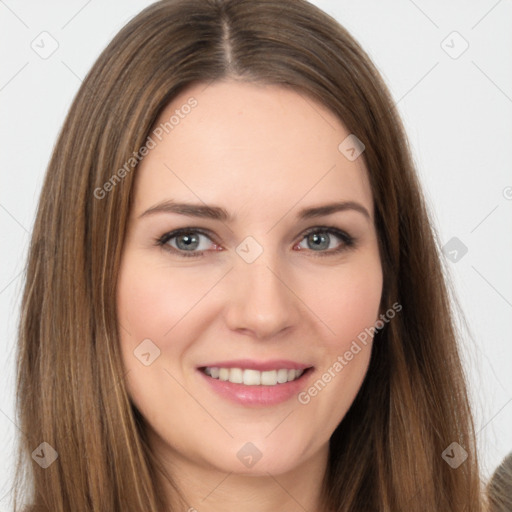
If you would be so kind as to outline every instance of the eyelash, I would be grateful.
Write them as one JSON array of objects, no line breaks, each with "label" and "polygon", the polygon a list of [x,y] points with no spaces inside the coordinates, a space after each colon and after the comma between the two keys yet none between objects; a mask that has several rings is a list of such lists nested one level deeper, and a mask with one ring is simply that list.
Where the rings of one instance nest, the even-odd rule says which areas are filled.
[{"label": "eyelash", "polygon": [[[342,243],[338,248],[327,251],[318,251],[307,250],[310,252],[317,253],[313,256],[323,257],[334,256],[344,251],[356,247],[356,239],[345,232],[333,226],[318,226],[309,229],[304,232],[299,242],[300,243],[309,235],[314,233],[334,235],[340,239]],[[155,240],[155,244],[165,250],[184,257],[200,257],[207,251],[189,252],[185,251],[169,246],[168,242],[172,239],[184,234],[198,234],[206,236],[211,241],[216,243],[208,232],[199,228],[181,228],[164,234]]]}]

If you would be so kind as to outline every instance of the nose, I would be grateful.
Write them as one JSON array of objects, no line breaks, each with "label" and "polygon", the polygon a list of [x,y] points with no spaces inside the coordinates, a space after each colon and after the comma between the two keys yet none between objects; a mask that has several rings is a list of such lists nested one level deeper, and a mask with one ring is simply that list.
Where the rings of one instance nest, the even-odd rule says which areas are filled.
[{"label": "nose", "polygon": [[289,330],[296,326],[301,316],[299,309],[300,300],[294,290],[293,280],[283,265],[279,265],[277,258],[271,258],[269,250],[264,252],[257,260],[251,263],[247,263],[241,259],[236,262],[230,274],[228,302],[226,306],[226,321],[230,329],[247,334],[258,339],[271,339],[287,329]]}]

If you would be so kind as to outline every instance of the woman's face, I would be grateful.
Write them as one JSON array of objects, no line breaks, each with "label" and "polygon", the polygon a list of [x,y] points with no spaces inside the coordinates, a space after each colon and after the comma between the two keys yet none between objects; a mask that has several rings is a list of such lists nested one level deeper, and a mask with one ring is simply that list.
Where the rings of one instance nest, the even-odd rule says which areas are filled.
[{"label": "woman's face", "polygon": [[[226,472],[279,475],[319,456],[325,460],[329,438],[350,407],[362,383],[369,362],[372,340],[362,334],[378,320],[382,286],[382,272],[374,221],[372,195],[363,158],[351,149],[350,134],[331,112],[301,93],[279,87],[229,81],[196,85],[181,93],[162,113],[138,170],[118,285],[118,315],[127,388],[133,402],[144,417],[160,456],[171,464],[185,463]],[[323,206],[346,203],[342,208],[322,211]],[[181,234],[168,234],[182,228]]]}]

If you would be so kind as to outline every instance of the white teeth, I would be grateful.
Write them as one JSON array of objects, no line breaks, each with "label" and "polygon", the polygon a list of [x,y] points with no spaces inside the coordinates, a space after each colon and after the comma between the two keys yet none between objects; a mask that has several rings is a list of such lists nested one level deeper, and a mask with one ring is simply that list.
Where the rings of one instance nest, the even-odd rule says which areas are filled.
[{"label": "white teeth", "polygon": [[243,371],[243,383],[246,385],[260,385],[261,383],[261,372],[260,372],[256,370],[248,369]]},{"label": "white teeth", "polygon": [[229,371],[229,381],[233,383],[243,383],[243,379],[244,379],[243,375],[243,371],[239,368],[231,368]]},{"label": "white teeth", "polygon": [[265,371],[261,372],[261,384],[264,385],[273,385],[277,384],[277,372],[278,371],[275,370],[271,371]]},{"label": "white teeth", "polygon": [[279,369],[277,372],[277,382],[280,383],[284,383],[288,381],[288,370],[286,369]]},{"label": "white teeth", "polygon": [[256,385],[274,386],[295,380],[303,374],[305,370],[283,369],[259,372],[261,371],[251,369],[231,368],[206,367],[203,372],[213,378],[238,384],[242,383],[249,386]]}]

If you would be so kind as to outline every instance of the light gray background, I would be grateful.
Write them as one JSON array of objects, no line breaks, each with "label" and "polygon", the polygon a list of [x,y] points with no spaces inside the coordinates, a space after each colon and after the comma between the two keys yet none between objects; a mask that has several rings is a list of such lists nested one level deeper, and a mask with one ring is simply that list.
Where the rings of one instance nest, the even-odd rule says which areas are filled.
[{"label": "light gray background", "polygon": [[[380,70],[399,106],[442,247],[454,236],[469,249],[464,256],[459,250],[457,262],[445,260],[470,331],[463,336],[467,371],[471,382],[480,454],[486,477],[512,448],[512,340],[510,324],[512,308],[512,82],[512,2],[508,0],[455,1],[369,0],[318,1],[313,2],[341,22],[360,42]],[[1,39],[0,94],[1,109],[0,125],[2,184],[0,191],[0,216],[2,243],[0,273],[1,328],[3,352],[0,371],[2,393],[0,399],[0,509],[8,511],[15,442],[20,433],[14,415],[14,375],[15,335],[22,282],[22,271],[44,173],[60,127],[80,82],[111,38],[132,17],[151,2],[141,0],[101,2],[97,0],[48,1],[44,2],[0,0],[0,35]],[[49,36],[39,35],[46,30],[59,46],[49,58],[42,59],[31,46],[39,45],[41,52],[52,48]],[[465,44],[470,46],[458,57]]]}]

